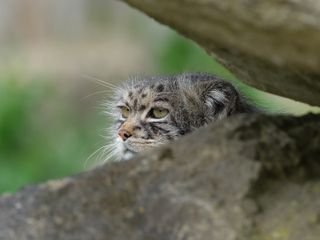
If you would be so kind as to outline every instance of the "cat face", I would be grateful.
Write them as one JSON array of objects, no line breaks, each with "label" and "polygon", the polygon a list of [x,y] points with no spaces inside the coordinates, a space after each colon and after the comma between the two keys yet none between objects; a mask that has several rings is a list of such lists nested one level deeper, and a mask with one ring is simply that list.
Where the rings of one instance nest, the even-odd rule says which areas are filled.
[{"label": "cat face", "polygon": [[136,153],[140,152],[165,143],[183,134],[175,120],[175,108],[173,91],[168,92],[166,86],[162,83],[148,85],[146,82],[141,82],[124,89],[121,93],[121,95],[115,105],[116,121],[115,127],[116,133],[117,151],[119,152],[123,159],[127,159]]},{"label": "cat face", "polygon": [[115,124],[112,128],[112,133],[115,144],[116,154],[121,160],[125,160],[139,152],[144,151],[159,145],[164,144],[211,122],[231,115],[237,113],[250,111],[246,104],[242,101],[240,96],[236,89],[229,83],[214,76],[202,74],[183,74],[169,77],[154,77],[126,83],[123,87],[119,88],[112,102],[110,103],[112,116],[115,120]]}]

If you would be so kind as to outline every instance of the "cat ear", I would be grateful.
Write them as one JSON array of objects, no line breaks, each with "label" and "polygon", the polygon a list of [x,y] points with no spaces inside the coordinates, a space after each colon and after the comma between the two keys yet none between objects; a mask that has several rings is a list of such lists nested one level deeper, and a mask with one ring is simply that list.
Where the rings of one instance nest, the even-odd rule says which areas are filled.
[{"label": "cat ear", "polygon": [[207,116],[212,119],[221,119],[232,114],[234,112],[236,103],[239,98],[239,93],[230,83],[226,82],[210,82],[205,84],[204,89],[203,96],[203,100],[207,108]]}]

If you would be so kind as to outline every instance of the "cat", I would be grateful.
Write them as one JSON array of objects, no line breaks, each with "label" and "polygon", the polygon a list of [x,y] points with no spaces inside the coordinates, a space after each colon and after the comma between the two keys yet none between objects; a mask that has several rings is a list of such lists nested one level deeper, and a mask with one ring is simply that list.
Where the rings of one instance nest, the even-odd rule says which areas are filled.
[{"label": "cat", "polygon": [[256,111],[255,107],[247,102],[237,89],[229,82],[216,76],[203,73],[186,73],[182,74],[167,76],[159,76],[135,78],[118,87],[112,99],[108,104],[109,109],[108,113],[113,117],[114,123],[111,127],[111,137],[113,140],[111,144],[112,152],[116,157],[117,160],[128,160],[137,153],[150,149],[176,139],[212,122],[240,113],[247,113]]}]

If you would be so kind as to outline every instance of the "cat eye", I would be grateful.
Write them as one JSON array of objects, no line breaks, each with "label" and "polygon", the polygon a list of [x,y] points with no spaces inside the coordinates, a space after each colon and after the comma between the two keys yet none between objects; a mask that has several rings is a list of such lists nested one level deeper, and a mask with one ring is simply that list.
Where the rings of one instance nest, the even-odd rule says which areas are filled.
[{"label": "cat eye", "polygon": [[124,106],[122,106],[121,108],[120,106],[121,113],[123,118],[128,118],[128,117],[130,113],[130,109],[128,107]]},{"label": "cat eye", "polygon": [[150,117],[159,119],[163,118],[168,115],[169,111],[167,109],[161,108],[155,108],[151,109],[150,113]]}]

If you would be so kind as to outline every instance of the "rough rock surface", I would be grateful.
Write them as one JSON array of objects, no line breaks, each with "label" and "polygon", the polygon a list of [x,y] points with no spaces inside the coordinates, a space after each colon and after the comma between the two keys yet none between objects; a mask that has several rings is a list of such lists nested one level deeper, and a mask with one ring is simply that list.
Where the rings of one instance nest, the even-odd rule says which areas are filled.
[{"label": "rough rock surface", "polygon": [[[130,161],[109,164],[76,176],[28,187],[14,194],[0,197],[0,240],[89,240],[199,240],[320,240],[320,115],[309,115],[298,118],[287,116],[240,115],[221,122],[212,124],[174,143],[141,155]],[[298,1],[294,0],[270,1],[242,0],[122,0],[140,9],[159,21],[167,24],[198,43],[210,53],[214,54],[242,80],[260,89],[316,105],[320,105],[320,2],[315,0]]]},{"label": "rough rock surface", "polygon": [[10,240],[45,239],[50,240],[103,240],[107,239],[118,240],[196,240],[261,240],[319,240],[320,232],[320,116],[312,115],[297,118],[285,116],[241,115],[209,126],[181,139],[175,143],[155,150],[130,161],[108,164],[91,171],[72,177],[26,188],[13,195],[1,196],[0,201],[0,240]]},{"label": "rough rock surface", "polygon": [[242,81],[259,89],[314,105],[320,105],[320,1],[316,0],[301,1],[297,0],[270,0],[266,1],[248,0],[145,0],[121,0],[139,9],[158,21],[171,27],[187,37],[193,40],[209,52],[214,55]]}]

